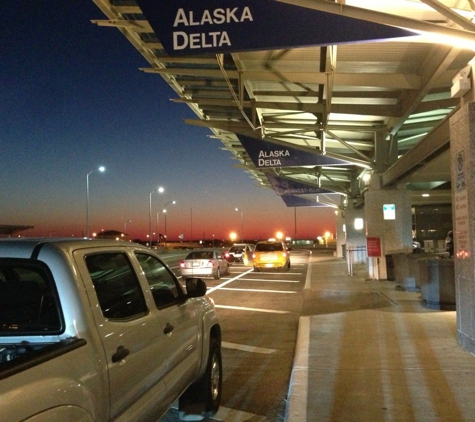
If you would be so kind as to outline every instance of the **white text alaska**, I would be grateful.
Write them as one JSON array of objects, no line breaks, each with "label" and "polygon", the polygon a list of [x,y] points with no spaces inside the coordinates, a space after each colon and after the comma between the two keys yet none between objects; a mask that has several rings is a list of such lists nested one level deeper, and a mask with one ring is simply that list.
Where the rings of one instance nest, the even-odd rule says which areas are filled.
[{"label": "white text alaska", "polygon": [[[231,8],[217,8],[213,10],[209,10],[205,9],[202,13],[197,15],[192,11],[185,11],[182,7],[177,11],[174,22],[173,27],[178,29],[180,26],[191,27],[199,27],[205,25],[220,25],[232,23],[242,23],[248,21],[253,21],[252,13],[248,6],[241,8],[237,7]],[[230,47],[232,43],[227,31],[218,31],[189,33],[182,31],[173,31],[173,50],[194,49],[201,49],[219,47]]]}]

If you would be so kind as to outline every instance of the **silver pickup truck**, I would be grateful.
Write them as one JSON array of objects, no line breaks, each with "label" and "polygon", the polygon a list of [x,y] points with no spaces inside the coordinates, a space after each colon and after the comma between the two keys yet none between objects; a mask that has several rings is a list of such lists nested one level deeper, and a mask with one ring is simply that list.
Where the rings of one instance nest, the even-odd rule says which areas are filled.
[{"label": "silver pickup truck", "polygon": [[188,279],[184,288],[174,274],[154,252],[138,244],[118,241],[50,239],[5,239],[0,241],[0,421],[50,422],[55,421],[157,421],[179,398],[179,415],[182,420],[198,420],[216,413],[220,404],[222,383],[221,332],[218,317],[211,299],[206,296],[206,284],[200,279]]}]

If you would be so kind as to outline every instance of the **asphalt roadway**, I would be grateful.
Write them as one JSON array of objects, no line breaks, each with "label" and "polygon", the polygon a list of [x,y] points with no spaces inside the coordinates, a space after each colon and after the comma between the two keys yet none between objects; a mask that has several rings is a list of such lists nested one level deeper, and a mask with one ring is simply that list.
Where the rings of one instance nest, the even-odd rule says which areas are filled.
[{"label": "asphalt roadway", "polygon": [[[303,295],[310,252],[296,250],[291,252],[291,269],[287,272],[253,272],[252,268],[237,263],[231,266],[231,274],[218,280],[207,278],[208,294],[215,302],[221,321],[223,337],[222,357],[223,361],[223,392],[220,410],[210,421],[238,422],[243,421],[255,422],[268,421],[276,422],[284,421],[289,385],[291,376],[300,316],[302,311]],[[178,414],[175,405],[160,422],[179,422]],[[171,257],[167,257],[168,262],[174,271],[179,274],[177,263],[173,264]]]}]

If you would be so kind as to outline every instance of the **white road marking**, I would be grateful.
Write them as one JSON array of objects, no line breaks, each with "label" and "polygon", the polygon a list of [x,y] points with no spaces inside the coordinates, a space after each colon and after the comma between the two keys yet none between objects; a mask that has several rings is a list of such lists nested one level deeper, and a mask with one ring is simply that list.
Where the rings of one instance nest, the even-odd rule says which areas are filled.
[{"label": "white road marking", "polygon": [[227,342],[222,342],[222,347],[230,349],[255,353],[266,354],[270,354],[275,353],[278,351],[276,349],[272,349],[266,348],[256,347],[245,345]]},{"label": "white road marking", "polygon": [[243,307],[230,306],[222,305],[216,305],[215,303],[215,307],[218,308],[229,309],[246,311],[261,312],[267,313],[288,314],[292,312],[286,311],[268,309],[257,308]]},{"label": "white road marking", "polygon": [[[295,355],[292,366],[291,379],[289,385],[288,400],[285,412],[285,421],[300,422],[306,422],[308,413],[302,410],[308,408],[308,379],[309,359],[310,337],[310,326],[311,322],[310,317],[306,317],[300,316],[299,321]],[[305,289],[309,289],[311,285],[312,266],[309,262],[305,284]]]},{"label": "white road marking", "polygon": [[272,293],[279,293],[294,294],[298,292],[294,291],[285,291],[271,290],[257,289],[253,289],[233,288],[229,288],[225,287],[220,289],[221,290],[242,291],[249,292],[253,292]]},{"label": "white road marking", "polygon": [[298,283],[301,281],[295,280],[285,280],[267,279],[248,278],[244,278],[243,280],[250,281],[264,281],[268,282],[285,283]]},{"label": "white road marking", "polygon": [[[312,265],[308,265],[307,266],[307,271],[305,283],[304,290],[306,289],[310,289],[311,285],[311,279],[312,269]],[[308,264],[308,260],[307,259],[307,264]]]},{"label": "white road marking", "polygon": [[[297,275],[301,275],[304,273],[272,273],[269,271],[260,271],[260,274],[264,275],[265,276],[271,277],[275,274],[276,277],[278,275],[279,277],[286,276],[290,276],[294,277]],[[256,280],[264,280],[261,278],[256,278]],[[253,270],[253,274],[256,274],[254,271]],[[247,270],[246,275],[248,272]],[[237,274],[239,274],[238,272]]]},{"label": "white road marking", "polygon": [[237,410],[221,406],[215,416],[208,420],[214,421],[225,422],[244,422],[248,421],[257,422],[266,422],[267,418],[263,416]]},{"label": "white road marking", "polygon": [[252,271],[252,269],[249,270],[220,284],[212,288],[210,288],[207,290],[207,294],[211,293],[216,290],[217,290],[230,283],[242,277]]},{"label": "white road marking", "polygon": [[307,422],[307,412],[303,410],[308,408],[308,380],[309,358],[310,328],[310,317],[300,317],[299,322],[295,354],[292,369],[288,395],[288,400],[285,412],[285,421],[300,422]]}]

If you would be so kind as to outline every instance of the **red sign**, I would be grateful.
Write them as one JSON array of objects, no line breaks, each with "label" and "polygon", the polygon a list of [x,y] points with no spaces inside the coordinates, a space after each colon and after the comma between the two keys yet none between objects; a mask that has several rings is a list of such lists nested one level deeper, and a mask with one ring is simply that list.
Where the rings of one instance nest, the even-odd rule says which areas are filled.
[{"label": "red sign", "polygon": [[381,247],[381,237],[367,237],[367,253],[368,257],[381,257],[382,252]]}]

